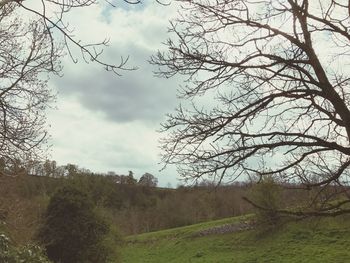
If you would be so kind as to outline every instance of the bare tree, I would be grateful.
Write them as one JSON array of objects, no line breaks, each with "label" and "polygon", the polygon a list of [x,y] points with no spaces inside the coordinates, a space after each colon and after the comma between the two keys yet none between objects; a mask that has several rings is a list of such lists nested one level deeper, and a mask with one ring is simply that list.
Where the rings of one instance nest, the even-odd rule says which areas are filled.
[{"label": "bare tree", "polygon": [[66,16],[72,10],[97,4],[99,0],[51,0],[33,1],[11,0],[0,0],[0,127],[0,158],[11,160],[34,158],[33,154],[40,154],[40,147],[46,139],[45,120],[45,110],[54,97],[47,84],[48,76],[53,74],[60,75],[62,68],[60,64],[60,59],[64,53],[68,53],[74,62],[77,62],[76,51],[80,51],[82,59],[88,62],[94,62],[101,65],[107,70],[119,75],[122,70],[131,70],[125,66],[127,59],[121,59],[117,64],[108,64],[100,58],[104,47],[108,45],[108,40],[103,40],[99,43],[84,43],[74,37],[74,33],[69,26]]},{"label": "bare tree", "polygon": [[58,73],[61,68],[58,62],[58,58],[61,54],[61,47],[52,48],[50,42],[49,35],[43,31],[44,25],[36,21],[30,21],[26,24],[16,15],[16,9],[14,4],[7,4],[0,9],[0,77],[1,81],[0,88],[0,155],[2,158],[14,160],[18,158],[22,159],[41,143],[45,140],[46,133],[44,124],[45,122],[44,110],[52,98],[50,91],[47,86],[47,80],[40,78],[40,75],[49,72]]},{"label": "bare tree", "polygon": [[277,177],[290,187],[294,186],[313,192],[311,200],[299,211],[280,211],[286,213],[301,215],[336,215],[350,211],[346,206],[349,202],[350,130],[350,102],[349,77],[350,33],[349,2],[344,0],[325,0],[319,1],[297,0],[178,0],[183,7],[179,19],[172,21],[170,31],[175,37],[167,41],[168,51],[164,53],[160,52],[150,60],[159,67],[158,74],[166,78],[178,74],[187,76],[187,82],[180,95],[184,99],[190,101],[190,106],[180,106],[174,114],[170,114],[167,122],[163,124],[164,130],[170,134],[162,141],[165,164],[176,164],[181,175],[189,179],[209,177],[217,181],[249,177],[253,175]]},{"label": "bare tree", "polygon": [[[75,37],[74,32],[66,18],[67,14],[74,9],[82,8],[96,5],[100,2],[105,2],[98,0],[42,0],[36,8],[32,7],[23,0],[11,0],[13,1],[6,0],[10,2],[16,2],[19,8],[26,13],[32,15],[36,20],[44,25],[44,31],[48,34],[51,46],[51,52],[54,53],[55,43],[55,34],[59,35],[63,39],[64,47],[70,56],[73,62],[77,63],[78,59],[72,50],[74,48],[80,51],[82,59],[87,63],[92,62],[99,64],[107,70],[119,75],[122,70],[131,70],[136,68],[130,68],[126,66],[129,57],[125,58],[121,57],[119,62],[113,64],[105,62],[101,58],[104,48],[108,46],[108,38],[104,39],[100,42],[96,43],[84,43]],[[122,0],[130,4],[137,4],[141,2],[138,0],[132,1]],[[112,7],[114,6],[113,2],[104,1]]]}]

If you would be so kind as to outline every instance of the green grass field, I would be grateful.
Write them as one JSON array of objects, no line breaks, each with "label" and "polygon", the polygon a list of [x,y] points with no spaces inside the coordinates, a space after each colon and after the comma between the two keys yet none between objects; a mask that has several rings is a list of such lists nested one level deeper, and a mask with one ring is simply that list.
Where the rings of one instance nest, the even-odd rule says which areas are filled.
[{"label": "green grass field", "polygon": [[149,262],[169,263],[174,262],[221,262],[242,262],[246,263],[261,262],[318,262],[343,263],[350,262],[350,217],[319,219],[311,219],[298,222],[289,223],[274,229],[266,229],[258,228],[223,234],[214,234],[203,236],[195,235],[200,231],[226,224],[233,224],[247,221],[250,217],[237,217],[184,227],[127,237],[122,250],[122,262],[128,263]]}]

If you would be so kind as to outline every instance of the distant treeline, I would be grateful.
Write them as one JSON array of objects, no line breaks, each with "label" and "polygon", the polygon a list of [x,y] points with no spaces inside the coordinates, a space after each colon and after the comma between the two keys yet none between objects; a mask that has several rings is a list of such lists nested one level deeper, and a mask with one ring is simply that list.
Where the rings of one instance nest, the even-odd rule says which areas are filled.
[{"label": "distant treeline", "polygon": [[176,189],[154,187],[156,183],[156,178],[146,172],[144,179],[153,179],[149,181],[136,180],[131,172],[127,175],[106,174],[102,175],[94,174],[87,170],[75,169],[78,167],[69,165],[65,169],[67,174],[58,176],[53,173],[49,177],[47,172],[56,171],[48,162],[39,169],[38,167],[30,173],[20,173],[16,176],[0,176],[0,220],[4,222],[13,239],[20,243],[24,243],[33,240],[38,227],[41,223],[42,217],[51,196],[59,189],[67,185],[72,185],[89,195],[99,209],[109,216],[122,234],[127,235],[187,225],[209,220],[245,214],[252,211],[252,207],[241,198],[249,190],[247,185],[238,183],[233,185],[216,187],[206,183],[190,187],[180,186]]},{"label": "distant treeline", "polygon": [[175,189],[155,187],[157,183],[157,178],[147,172],[137,181],[131,171],[126,175],[119,175],[113,172],[102,174],[96,174],[86,169],[82,169],[72,164],[58,167],[54,161],[28,163],[24,165],[20,162],[13,164],[0,165],[0,221],[4,222],[3,228],[6,228],[14,240],[21,243],[33,241],[36,232],[42,221],[42,216],[52,195],[61,188],[68,185],[76,188],[90,196],[98,209],[109,218],[118,229],[121,234],[128,235],[188,225],[205,221],[251,213],[255,209],[242,197],[249,196],[264,205],[276,208],[283,208],[302,204],[303,200],[309,200],[313,193],[296,190],[278,190],[281,185],[271,187],[268,183],[260,189],[254,189],[250,183],[241,183],[237,182],[233,184],[217,186],[207,182],[191,186],[179,186]]},{"label": "distant treeline", "polygon": [[151,186],[155,187],[158,183],[158,179],[154,176],[147,172],[140,177],[139,181],[136,180],[132,171],[129,171],[128,175],[121,175],[117,174],[113,171],[109,171],[106,173],[95,173],[85,168],[81,168],[74,164],[58,165],[56,161],[52,160],[40,161],[31,160],[23,161],[16,159],[7,160],[3,158],[0,158],[0,175],[9,176],[21,176],[25,175],[45,177],[58,178],[65,178],[79,175],[92,176],[103,176],[112,178],[113,181],[118,184],[138,184],[146,186]]}]

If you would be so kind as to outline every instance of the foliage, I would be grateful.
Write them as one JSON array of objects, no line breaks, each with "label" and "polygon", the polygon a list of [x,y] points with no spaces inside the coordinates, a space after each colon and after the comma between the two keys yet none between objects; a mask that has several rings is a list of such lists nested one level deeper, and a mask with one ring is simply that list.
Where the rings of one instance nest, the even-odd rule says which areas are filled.
[{"label": "foliage", "polygon": [[0,177],[0,219],[4,222],[2,228],[9,236],[14,243],[18,245],[23,245],[31,243],[34,241],[34,237],[41,220],[41,215],[43,214],[48,203],[48,193],[53,193],[49,191],[55,189],[55,187],[48,187],[49,185],[53,186],[55,182],[47,180],[43,181],[33,177],[23,176],[19,176],[17,177]]},{"label": "foliage", "polygon": [[141,185],[149,187],[156,187],[158,183],[158,179],[153,175],[149,173],[145,173],[145,174],[140,177],[142,178],[140,178],[138,183]]},{"label": "foliage", "polygon": [[261,223],[271,225],[276,225],[280,220],[280,214],[277,212],[281,209],[283,200],[282,197],[282,190],[280,185],[271,177],[266,177],[261,179],[261,181],[253,186],[250,190],[249,199],[255,204],[258,209],[257,210],[258,219]]},{"label": "foliage", "polygon": [[[242,200],[248,189],[246,184],[238,184],[218,187],[214,189],[209,186],[181,187],[176,189],[145,187],[133,183],[129,184],[123,183],[113,176],[91,175],[84,175],[80,174],[72,177],[62,177],[56,178],[40,176],[1,177],[0,182],[3,187],[0,188],[0,216],[7,222],[6,227],[12,238],[16,243],[24,244],[33,239],[33,235],[41,222],[51,195],[64,186],[70,187],[72,186],[87,194],[94,204],[104,213],[109,215],[110,219],[123,234],[134,234],[187,225],[209,220],[245,214],[252,211],[252,207]],[[288,198],[292,198],[289,193]]]},{"label": "foliage", "polygon": [[45,217],[45,221],[38,234],[39,238],[46,248],[48,257],[55,262],[69,263],[74,262],[85,262],[104,263],[115,258],[117,236],[113,236],[117,233],[113,232],[108,221],[97,212],[92,201],[87,194],[73,187],[65,186],[57,191],[52,197],[48,206]]},{"label": "foliage", "polygon": [[45,254],[43,249],[36,245],[28,245],[21,247],[17,248],[12,245],[9,238],[5,234],[1,233],[0,236],[0,262],[7,263],[44,263],[50,263]]}]

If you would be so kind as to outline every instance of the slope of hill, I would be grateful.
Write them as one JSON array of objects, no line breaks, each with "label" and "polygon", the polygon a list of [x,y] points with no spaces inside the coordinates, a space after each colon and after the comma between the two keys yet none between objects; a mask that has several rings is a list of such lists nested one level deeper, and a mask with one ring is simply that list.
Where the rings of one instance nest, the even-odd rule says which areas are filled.
[{"label": "slope of hill", "polygon": [[337,262],[350,262],[350,251],[348,247],[350,240],[350,217],[319,219],[312,219],[291,223],[272,229],[264,229],[254,226],[250,223],[252,217],[245,216],[225,219],[184,227],[127,237],[122,250],[122,262],[128,263],[149,262],[177,262],[181,263],[188,262],[242,262],[246,263],[253,262]]}]

